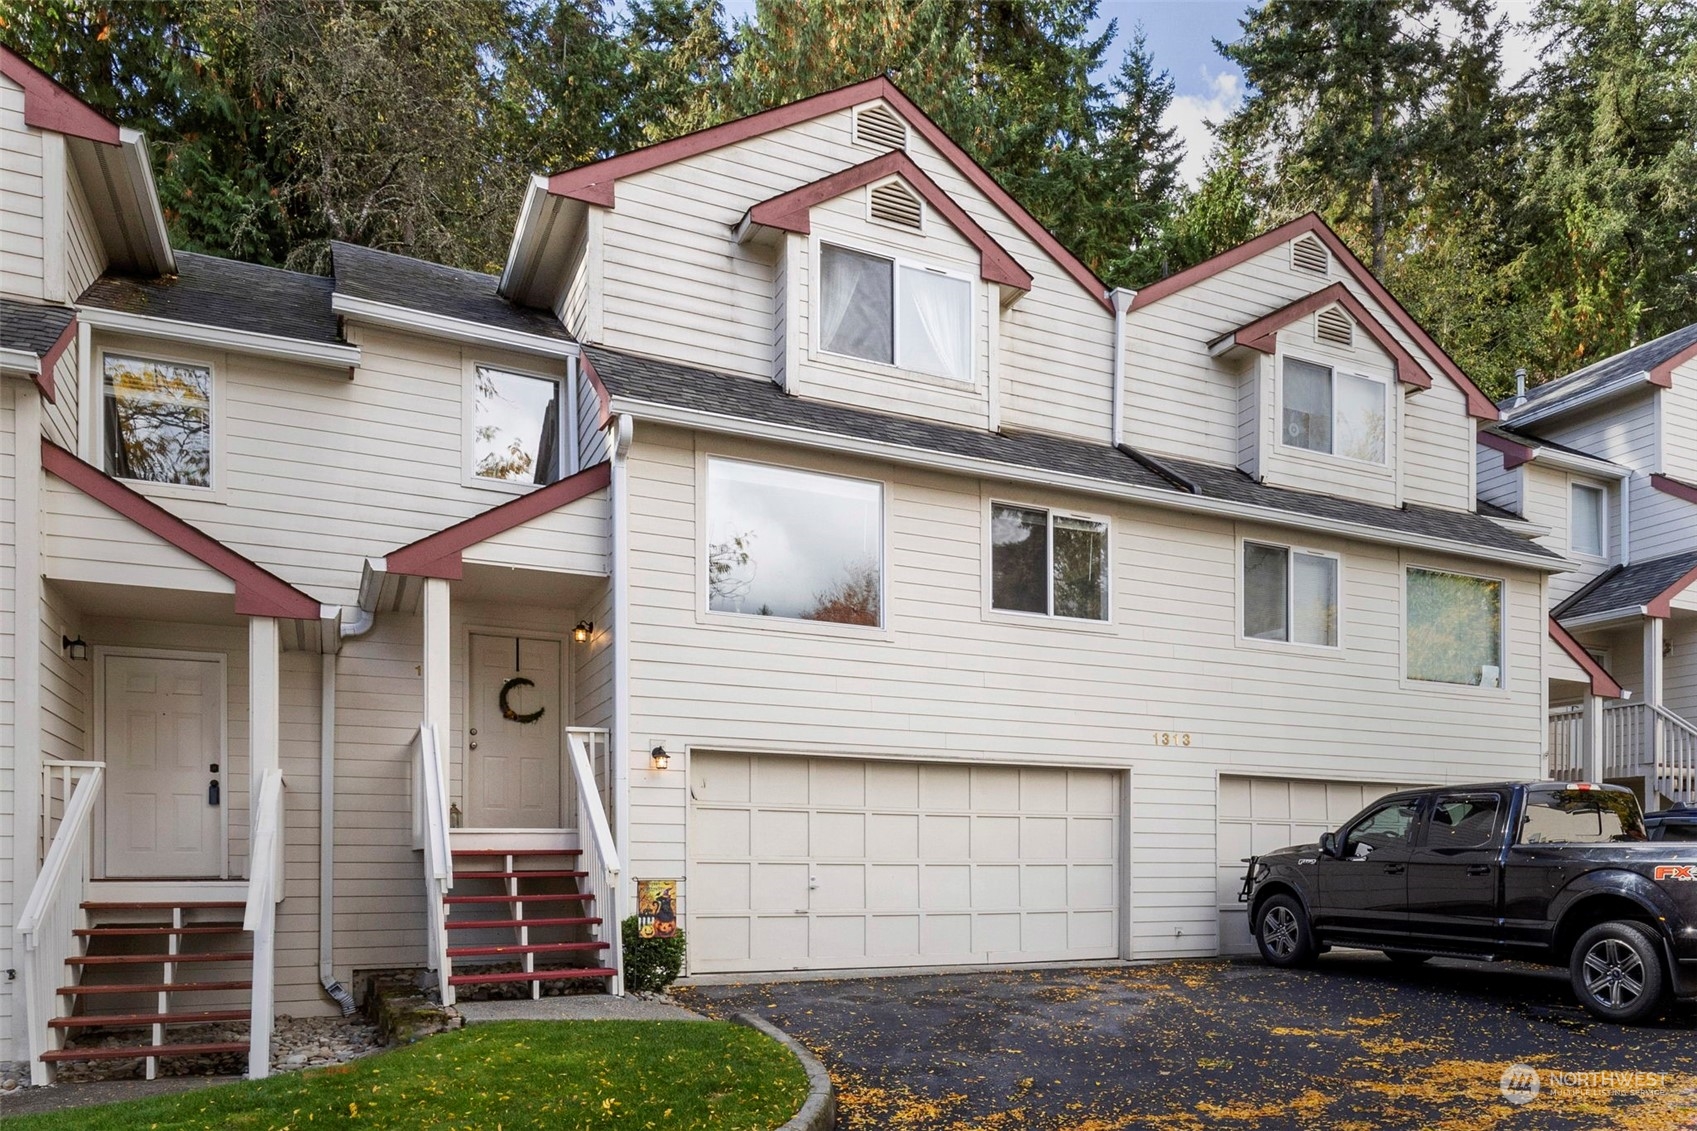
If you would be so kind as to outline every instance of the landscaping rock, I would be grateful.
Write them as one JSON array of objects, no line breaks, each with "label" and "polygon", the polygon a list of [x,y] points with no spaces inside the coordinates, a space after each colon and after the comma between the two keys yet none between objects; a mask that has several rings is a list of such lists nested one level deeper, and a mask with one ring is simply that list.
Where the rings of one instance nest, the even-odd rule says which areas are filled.
[{"label": "landscaping rock", "polygon": [[[293,1017],[278,1016],[273,1025],[272,1071],[284,1072],[344,1063],[385,1048],[378,1026],[365,1017]],[[247,1053],[224,1053],[190,1057],[161,1058],[157,1072],[161,1077],[245,1075],[248,1065]],[[73,1083],[124,1079],[145,1075],[145,1057],[113,1061],[73,1062],[62,1065],[57,1074],[58,1082]],[[173,1028],[167,1032],[171,1043],[220,1043],[247,1040],[249,1027],[245,1021]],[[151,1038],[151,1029],[110,1029],[94,1035],[82,1035],[76,1047],[120,1047],[147,1043]]]},{"label": "landscaping rock", "polygon": [[455,1011],[431,1000],[419,990],[413,977],[406,975],[381,975],[372,979],[367,991],[365,1009],[372,1017],[383,1042],[393,1045],[409,1044],[433,1034],[460,1028],[464,1022]]}]

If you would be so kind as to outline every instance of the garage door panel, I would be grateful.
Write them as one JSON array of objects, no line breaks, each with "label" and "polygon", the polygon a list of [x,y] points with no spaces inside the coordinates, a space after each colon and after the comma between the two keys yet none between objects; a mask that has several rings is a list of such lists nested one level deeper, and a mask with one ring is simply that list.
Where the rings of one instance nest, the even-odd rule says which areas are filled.
[{"label": "garage door panel", "polygon": [[699,973],[886,965],[1111,958],[1119,953],[1118,783],[1111,772],[702,753],[692,757],[688,922],[691,970]]}]

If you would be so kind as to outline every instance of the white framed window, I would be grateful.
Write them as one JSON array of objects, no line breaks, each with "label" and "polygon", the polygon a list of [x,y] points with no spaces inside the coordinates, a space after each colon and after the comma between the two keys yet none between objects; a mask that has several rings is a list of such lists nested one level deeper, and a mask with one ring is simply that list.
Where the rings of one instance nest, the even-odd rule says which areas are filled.
[{"label": "white framed window", "polygon": [[1242,576],[1243,610],[1242,632],[1245,639],[1333,647],[1339,644],[1340,603],[1339,558],[1331,554],[1293,549],[1283,545],[1247,540],[1243,542]]},{"label": "white framed window", "polygon": [[883,483],[783,467],[710,457],[706,465],[704,576],[709,612],[850,625],[882,626],[884,604]]},{"label": "white framed window", "polygon": [[1286,446],[1381,465],[1386,462],[1389,385],[1381,379],[1338,371],[1331,367],[1292,357],[1282,358],[1280,442]]},{"label": "white framed window", "polygon": [[972,381],[972,330],[973,282],[963,275],[920,264],[827,244],[820,244],[820,276],[819,347],[822,351],[960,381]]},{"label": "white framed window", "polygon": [[214,383],[211,365],[108,352],[102,355],[101,427],[104,469],[116,478],[195,488],[211,488],[214,484]]},{"label": "white framed window", "polygon": [[1607,494],[1604,488],[1593,484],[1575,482],[1571,484],[1570,523],[1570,550],[1575,553],[1599,557],[1606,556],[1608,549],[1608,517]]},{"label": "white framed window", "polygon": [[1406,571],[1406,672],[1408,680],[1490,688],[1504,687],[1504,584],[1502,580],[1410,566]]},{"label": "white framed window", "polygon": [[470,402],[470,474],[474,482],[490,481],[518,485],[546,485],[562,477],[567,447],[564,383],[560,378],[526,373],[490,366],[473,366]]},{"label": "white framed window", "polygon": [[990,607],[997,611],[1034,614],[1074,620],[1105,621],[1110,619],[1108,523],[1103,519],[1018,504],[990,502]]}]

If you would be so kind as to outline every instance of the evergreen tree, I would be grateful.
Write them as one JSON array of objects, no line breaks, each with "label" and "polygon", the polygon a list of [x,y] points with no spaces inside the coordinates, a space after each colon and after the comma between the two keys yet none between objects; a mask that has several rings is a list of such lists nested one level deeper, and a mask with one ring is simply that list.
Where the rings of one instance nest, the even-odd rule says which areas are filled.
[{"label": "evergreen tree", "polygon": [[1100,115],[1091,180],[1092,213],[1074,248],[1096,272],[1114,287],[1144,282],[1160,272],[1165,257],[1162,241],[1180,198],[1180,164],[1185,150],[1175,130],[1161,124],[1174,96],[1174,82],[1168,71],[1157,72],[1141,27],[1134,34],[1112,85],[1113,99]]}]

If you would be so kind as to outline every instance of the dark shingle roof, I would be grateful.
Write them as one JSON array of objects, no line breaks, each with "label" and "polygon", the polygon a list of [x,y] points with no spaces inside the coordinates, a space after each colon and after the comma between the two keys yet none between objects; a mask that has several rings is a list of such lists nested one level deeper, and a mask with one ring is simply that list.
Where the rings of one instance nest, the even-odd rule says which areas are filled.
[{"label": "dark shingle roof", "polygon": [[514,304],[497,293],[498,277],[449,267],[395,254],[341,242],[332,242],[332,257],[336,291],[340,294],[513,331],[570,342],[572,336],[551,312]]},{"label": "dark shingle roof", "polygon": [[1525,404],[1516,406],[1514,396],[1498,402],[1498,406],[1508,418],[1536,407],[1541,408],[1614,383],[1630,384],[1641,374],[1666,361],[1697,342],[1697,322],[1655,339],[1628,349],[1556,380],[1533,387],[1527,391]]},{"label": "dark shingle roof", "polygon": [[1130,455],[1109,445],[1029,433],[992,433],[788,396],[768,381],[723,374],[586,345],[584,353],[611,396],[990,461],[1028,469],[1048,470],[1120,484],[1239,502],[1293,514],[1359,524],[1398,533],[1422,535],[1490,549],[1559,558],[1478,514],[1412,506],[1397,509],[1262,485],[1236,469],[1159,456]]},{"label": "dark shingle roof", "polygon": [[1648,604],[1664,593],[1680,579],[1697,568],[1697,550],[1616,567],[1557,607],[1553,614],[1560,621],[1594,614],[1635,609]]},{"label": "dark shingle roof", "polygon": [[32,304],[9,299],[0,299],[0,348],[29,353],[38,359],[50,352],[74,317],[76,312],[69,307]]},{"label": "dark shingle roof", "polygon": [[1533,542],[1505,530],[1502,526],[1479,514],[1411,504],[1396,509],[1333,496],[1264,485],[1238,469],[1163,456],[1157,457],[1162,464],[1193,484],[1201,495],[1295,514],[1382,529],[1391,532],[1441,539],[1485,548],[1560,560],[1558,556]]},{"label": "dark shingle roof", "polygon": [[1517,521],[1524,521],[1523,516],[1511,510],[1499,506],[1481,498],[1476,500],[1476,508],[1479,514],[1484,517],[1498,520]]},{"label": "dark shingle roof", "polygon": [[1031,433],[992,433],[788,396],[768,381],[723,374],[588,346],[583,349],[610,395],[778,425],[784,425],[933,452],[982,459],[1030,469],[1041,469],[1149,488],[1172,489],[1171,484],[1129,456],[1109,446]]},{"label": "dark shingle roof", "polygon": [[329,304],[333,285],[328,278],[178,250],[175,254],[177,275],[145,280],[110,274],[95,281],[78,300],[80,304],[126,313],[326,344],[340,343],[338,324]]}]

